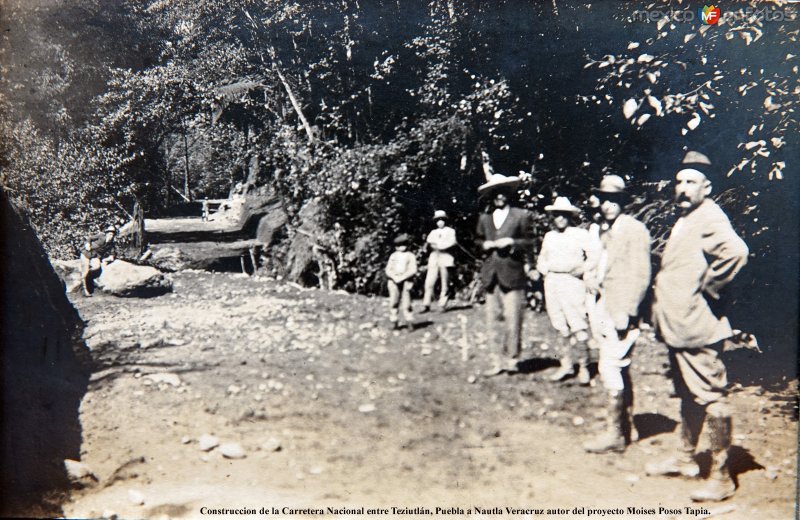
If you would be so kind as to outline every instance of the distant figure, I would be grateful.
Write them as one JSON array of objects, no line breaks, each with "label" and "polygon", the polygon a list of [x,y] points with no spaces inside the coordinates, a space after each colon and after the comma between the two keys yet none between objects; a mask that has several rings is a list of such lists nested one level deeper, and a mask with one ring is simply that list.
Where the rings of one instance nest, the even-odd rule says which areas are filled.
[{"label": "distant figure", "polygon": [[456,234],[454,229],[446,225],[447,215],[444,210],[435,210],[434,219],[437,228],[431,231],[426,240],[427,244],[432,250],[429,256],[425,281],[422,313],[429,312],[436,282],[440,277],[441,285],[438,303],[440,310],[444,311],[448,301],[449,279],[449,271],[454,265],[454,259],[449,250],[456,245]]},{"label": "distant figure", "polygon": [[721,501],[733,495],[736,487],[729,470],[729,451],[732,435],[731,412],[725,402],[728,381],[726,368],[721,358],[724,340],[734,335],[728,319],[715,311],[722,290],[747,262],[748,248],[732,227],[728,218],[719,206],[709,198],[712,186],[706,173],[713,171],[708,156],[690,150],[685,156],[676,175],[675,200],[682,214],[673,227],[662,256],[660,270],[656,276],[653,316],[657,330],[667,345],[675,391],[681,400],[681,428],[683,448],[678,457],[647,466],[646,470],[649,475],[679,475],[695,477],[700,473],[694,455],[704,423],[709,434],[711,461],[708,485],[695,490],[690,496],[694,501]]},{"label": "distant figure", "polygon": [[413,316],[410,293],[413,282],[413,277],[417,274],[418,268],[415,255],[407,250],[409,239],[408,234],[401,234],[394,240],[395,250],[390,256],[385,270],[388,280],[390,315],[390,322],[393,329],[401,328],[398,321],[398,307],[402,308],[406,326],[413,329]]},{"label": "distant figure", "polygon": [[112,225],[105,228],[104,232],[92,235],[85,244],[81,252],[80,264],[83,293],[85,297],[91,297],[94,290],[94,280],[100,276],[103,267],[115,259],[115,239],[117,231],[115,226]]},{"label": "distant figure", "polygon": [[636,325],[640,305],[649,287],[651,278],[650,235],[645,225],[631,216],[625,214],[624,209],[629,199],[624,180],[618,175],[606,175],[594,193],[600,202],[601,220],[590,228],[603,248],[596,270],[585,273],[584,280],[591,294],[587,311],[593,335],[598,340],[599,354],[598,371],[608,395],[606,431],[582,446],[590,453],[623,452],[628,440],[637,440],[638,436],[632,421],[633,389],[629,374],[632,351],[640,332]]},{"label": "distant figure", "polygon": [[507,372],[515,372],[521,352],[521,332],[525,291],[527,283],[526,266],[530,265],[533,242],[531,215],[529,211],[512,206],[521,178],[514,176],[509,177],[499,174],[491,174],[488,181],[479,187],[478,192],[492,201],[493,212],[480,215],[476,231],[476,242],[486,255],[481,271],[481,280],[486,292],[487,331],[493,347],[491,368],[484,372],[485,377]]},{"label": "distant figure", "polygon": [[551,213],[554,229],[545,234],[540,252],[537,260],[536,269],[544,278],[546,309],[552,325],[562,337],[562,355],[559,369],[550,377],[550,381],[558,381],[575,374],[574,363],[578,364],[578,381],[582,386],[591,383],[588,368],[589,355],[587,342],[589,338],[586,308],[586,286],[582,278],[585,272],[594,268],[597,261],[597,244],[591,240],[588,231],[571,225],[574,217],[580,213],[580,209],[572,205],[566,197],[557,197],[554,203],[545,207],[546,211]]},{"label": "distant figure", "polygon": [[204,221],[208,221],[209,219],[210,210],[209,206],[209,202],[207,198],[202,199],[202,215],[201,220]]}]

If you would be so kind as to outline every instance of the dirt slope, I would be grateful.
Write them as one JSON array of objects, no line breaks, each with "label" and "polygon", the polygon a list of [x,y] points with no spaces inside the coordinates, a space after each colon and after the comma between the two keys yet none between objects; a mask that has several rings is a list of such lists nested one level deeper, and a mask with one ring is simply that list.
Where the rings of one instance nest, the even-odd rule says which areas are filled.
[{"label": "dirt slope", "polygon": [[[428,322],[412,332],[387,330],[385,300],[298,288],[240,275],[185,272],[174,275],[175,294],[148,300],[99,297],[75,302],[88,325],[85,336],[97,365],[80,413],[84,432],[83,459],[101,477],[99,487],[75,493],[65,510],[68,516],[93,517],[115,513],[124,518],[208,518],[200,508],[244,508],[409,507],[414,518],[414,508],[459,508],[477,518],[488,517],[495,507],[541,508],[544,514],[528,513],[530,518],[588,518],[588,508],[670,508],[681,512],[650,515],[640,509],[604,518],[701,518],[705,512],[720,518],[791,519],[794,510],[797,425],[794,381],[766,391],[759,386],[736,386],[731,402],[736,409],[735,454],[740,492],[725,504],[698,509],[687,499],[693,484],[687,480],[646,478],[642,469],[648,460],[670,454],[677,442],[678,401],[670,396],[665,347],[649,339],[635,353],[636,417],[643,439],[621,456],[585,455],[579,445],[600,427],[596,417],[604,397],[601,388],[549,383],[545,378],[556,364],[552,334],[544,315],[528,313],[525,324],[526,350],[522,373],[485,379],[477,375],[489,365],[481,307],[423,316]],[[247,456],[241,459],[225,459],[219,446],[205,453],[197,440],[206,433],[224,443],[238,443]],[[546,509],[582,507],[584,514],[548,515]]]}]

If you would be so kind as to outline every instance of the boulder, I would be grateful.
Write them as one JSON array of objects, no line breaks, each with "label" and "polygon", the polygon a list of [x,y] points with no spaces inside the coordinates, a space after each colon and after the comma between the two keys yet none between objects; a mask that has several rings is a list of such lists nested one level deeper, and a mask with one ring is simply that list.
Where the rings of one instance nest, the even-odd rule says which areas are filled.
[{"label": "boulder", "polygon": [[277,204],[271,207],[267,213],[259,219],[258,225],[256,231],[256,239],[266,246],[271,245],[279,237],[288,221],[288,217],[281,207]]},{"label": "boulder", "polygon": [[67,293],[78,292],[80,291],[82,284],[80,273],[80,262],[79,258],[74,260],[52,260],[51,263],[56,273],[64,285]]},{"label": "boulder", "polygon": [[156,268],[148,266],[141,266],[129,263],[122,260],[116,260],[103,267],[101,274],[95,282],[96,287],[104,292],[118,296],[135,296],[140,297],[160,295],[172,291],[172,281]]}]

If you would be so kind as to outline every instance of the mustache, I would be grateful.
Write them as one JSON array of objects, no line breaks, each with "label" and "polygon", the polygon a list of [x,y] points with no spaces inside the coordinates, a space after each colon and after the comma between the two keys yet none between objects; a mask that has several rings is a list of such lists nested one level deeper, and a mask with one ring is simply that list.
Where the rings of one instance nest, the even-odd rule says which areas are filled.
[{"label": "mustache", "polygon": [[691,202],[689,197],[687,195],[683,194],[679,194],[675,196],[675,201],[678,202]]}]

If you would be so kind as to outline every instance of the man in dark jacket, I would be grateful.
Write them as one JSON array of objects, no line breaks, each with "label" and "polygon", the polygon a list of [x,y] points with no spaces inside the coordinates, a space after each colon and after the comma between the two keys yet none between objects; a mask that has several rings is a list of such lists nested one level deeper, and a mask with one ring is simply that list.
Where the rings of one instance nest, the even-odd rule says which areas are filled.
[{"label": "man in dark jacket", "polygon": [[522,316],[526,283],[526,266],[530,267],[533,244],[531,212],[511,206],[520,182],[519,177],[508,177],[498,174],[492,174],[489,180],[478,189],[479,194],[491,199],[494,208],[492,212],[480,215],[476,232],[478,245],[486,254],[481,273],[481,280],[486,290],[487,327],[490,337],[495,345],[501,345],[504,361],[498,353],[493,353],[493,366],[484,375],[495,375],[505,371],[515,371],[518,358],[521,352],[521,338]]}]

